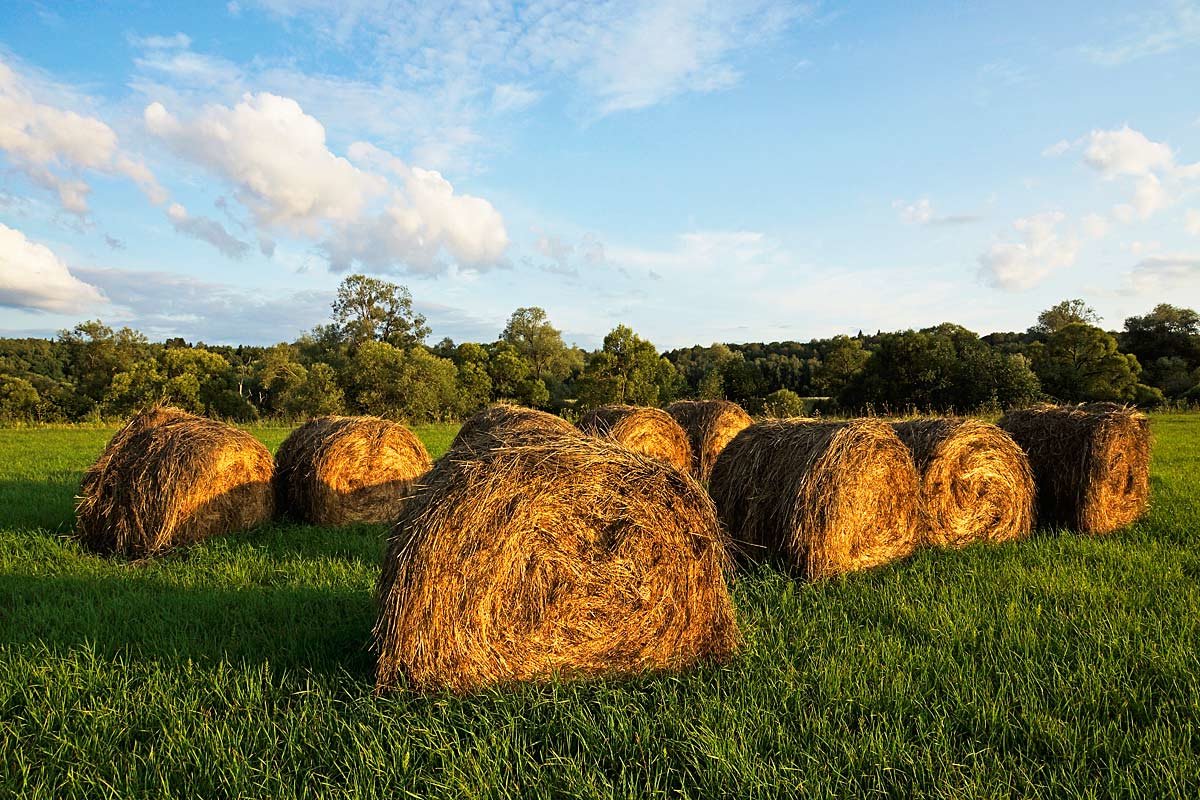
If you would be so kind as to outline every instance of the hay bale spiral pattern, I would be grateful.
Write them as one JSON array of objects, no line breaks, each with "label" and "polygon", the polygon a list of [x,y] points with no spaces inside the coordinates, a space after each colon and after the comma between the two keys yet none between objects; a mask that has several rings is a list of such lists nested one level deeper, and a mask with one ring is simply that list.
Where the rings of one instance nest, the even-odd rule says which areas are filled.
[{"label": "hay bale spiral pattern", "polygon": [[804,578],[818,579],[884,564],[908,555],[920,540],[918,493],[919,479],[911,455],[888,424],[878,420],[824,422],[802,419],[761,421],[745,429],[723,450],[711,475],[710,490],[721,517],[737,545],[751,558],[777,557]]},{"label": "hay bale spiral pattern", "polygon": [[277,451],[275,479],[277,499],[282,509],[297,520],[317,525],[340,526],[349,524],[394,522],[412,483],[431,469],[432,461],[422,442],[405,425],[374,417],[327,416],[311,420],[292,432]]},{"label": "hay bale spiral pattern", "polygon": [[1152,440],[1147,417],[1133,409],[1106,403],[1069,407],[1044,406],[1007,413],[999,423],[1028,454],[1037,485],[1039,525],[1068,527],[1084,533],[1102,534],[1127,526],[1144,514],[1149,502],[1149,469]]},{"label": "hay bale spiral pattern", "polygon": [[487,450],[469,459],[442,458],[410,499],[390,537],[378,590],[380,613],[374,632],[378,655],[377,688],[380,692],[405,684],[420,690],[448,689],[461,694],[486,685],[681,668],[700,659],[725,659],[739,646],[739,635],[725,577],[728,567],[727,543],[709,498],[693,478],[601,439],[560,437],[557,441]]},{"label": "hay bale spiral pattern", "polygon": [[1003,542],[1025,538],[1032,529],[1035,498],[1033,475],[1026,455],[1010,436],[997,426],[980,420],[933,418],[893,422],[894,429],[913,455],[921,480],[920,496],[927,543],[935,546],[959,548],[977,541]]}]

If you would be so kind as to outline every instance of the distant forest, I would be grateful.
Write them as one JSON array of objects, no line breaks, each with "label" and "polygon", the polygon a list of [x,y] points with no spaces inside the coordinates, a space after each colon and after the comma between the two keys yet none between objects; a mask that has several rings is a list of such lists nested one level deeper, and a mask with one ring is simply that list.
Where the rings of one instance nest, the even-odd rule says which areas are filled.
[{"label": "distant forest", "polygon": [[496,342],[426,342],[431,332],[405,287],[362,275],[351,275],[341,283],[331,309],[331,321],[293,342],[266,347],[211,345],[175,339],[155,343],[130,328],[114,329],[97,320],[83,322],[53,338],[0,339],[0,420],[64,422],[118,418],[149,404],[165,401],[202,414],[241,421],[341,413],[371,414],[414,422],[460,419],[491,403],[506,400],[571,416],[607,403],[661,405],[679,398],[728,398],[757,414],[784,416],[810,412],[909,411],[967,412],[1040,402],[1115,401],[1149,407],[1200,403],[1200,316],[1193,310],[1161,303],[1145,315],[1127,318],[1119,332],[1101,329],[1097,314],[1081,300],[1067,300],[1041,313],[1029,330],[981,336],[951,322],[922,329],[812,340],[699,346],[662,352],[623,324],[608,333],[600,349],[589,352],[568,345],[540,307],[516,309]]}]

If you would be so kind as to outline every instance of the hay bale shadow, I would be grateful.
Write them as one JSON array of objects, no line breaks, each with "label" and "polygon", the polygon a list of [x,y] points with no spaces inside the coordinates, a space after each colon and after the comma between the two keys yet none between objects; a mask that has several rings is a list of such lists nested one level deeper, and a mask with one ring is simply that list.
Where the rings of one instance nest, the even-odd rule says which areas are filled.
[{"label": "hay bale shadow", "polygon": [[60,654],[86,646],[102,655],[150,662],[215,664],[220,662],[266,664],[275,672],[305,670],[325,674],[348,673],[369,683],[375,662],[367,650],[375,611],[370,591],[335,590],[290,586],[249,586],[240,588],[182,587],[153,577],[128,575],[117,578],[40,576],[11,574],[0,576],[0,648],[44,648]]}]

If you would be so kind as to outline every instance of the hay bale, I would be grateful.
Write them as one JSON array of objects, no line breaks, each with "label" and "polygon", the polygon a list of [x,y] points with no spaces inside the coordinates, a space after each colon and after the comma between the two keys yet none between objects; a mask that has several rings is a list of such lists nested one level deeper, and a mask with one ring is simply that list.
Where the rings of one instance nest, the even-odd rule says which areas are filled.
[{"label": "hay bale", "polygon": [[374,417],[326,416],[309,421],[292,432],[279,448],[276,457],[275,481],[277,501],[282,509],[298,520],[317,525],[336,526],[358,523],[391,523],[397,518],[411,484],[431,469],[432,461],[420,439],[403,425]]},{"label": "hay bale", "polygon": [[707,482],[718,457],[726,445],[739,433],[753,423],[753,419],[738,404],[725,400],[708,400],[704,401],[677,401],[665,409],[687,433],[693,456],[693,473],[702,481]]},{"label": "hay bale", "polygon": [[493,684],[683,668],[701,659],[723,659],[735,651],[740,640],[725,577],[729,566],[727,544],[710,499],[692,477],[602,439],[578,436],[483,451],[472,459],[442,458],[407,503],[389,539],[378,591],[380,611],[374,631],[379,692],[406,684],[420,690],[448,689],[460,693]]},{"label": "hay bale", "polygon": [[135,416],[118,432],[83,478],[76,508],[76,536],[84,546],[96,552],[138,558],[154,555],[213,536],[255,526],[272,518],[275,507],[271,482],[274,463],[268,450],[250,434],[225,424],[169,408],[156,408]]},{"label": "hay bale", "polygon": [[888,423],[871,419],[842,422],[788,419],[762,421],[744,429],[723,451],[712,472],[710,490],[724,524],[748,557],[776,557],[805,578],[817,579],[884,564],[910,554],[921,537],[918,494],[919,478],[911,456]]},{"label": "hay bale", "polygon": [[937,546],[959,548],[976,541],[1002,542],[1026,537],[1032,529],[1035,497],[1034,482],[1027,456],[1008,434],[993,424],[973,419],[930,418],[909,420],[893,423],[893,428],[912,454],[921,478],[920,496],[928,543]]},{"label": "hay bale", "polygon": [[692,453],[687,434],[671,415],[659,408],[625,405],[606,405],[585,413],[579,422],[579,428],[586,434],[608,438],[630,450],[664,462],[686,474],[692,471]]},{"label": "hay bale", "polygon": [[1044,406],[1007,413],[999,423],[1028,454],[1036,481],[1038,496],[1038,521],[1040,525],[1069,527],[1084,533],[1100,534],[1113,531],[1132,523],[1146,511],[1149,498],[1149,469],[1152,440],[1147,418],[1136,410],[1113,404],[1092,404],[1078,407]]},{"label": "hay bale", "polygon": [[580,434],[572,424],[563,418],[541,411],[514,405],[501,403],[493,405],[475,414],[463,424],[451,445],[452,451],[481,453],[492,448],[534,443],[563,436],[578,438]]}]

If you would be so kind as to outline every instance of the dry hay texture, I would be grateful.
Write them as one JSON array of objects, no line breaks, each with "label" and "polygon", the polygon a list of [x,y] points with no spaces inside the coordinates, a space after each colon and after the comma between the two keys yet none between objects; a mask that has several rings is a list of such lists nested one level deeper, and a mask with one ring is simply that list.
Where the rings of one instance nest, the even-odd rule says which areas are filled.
[{"label": "dry hay texture", "polygon": [[483,451],[473,458],[440,460],[408,502],[389,539],[378,591],[380,610],[375,630],[378,692],[405,685],[421,691],[442,690],[464,693],[489,685],[678,669],[700,660],[724,660],[737,649],[740,639],[725,579],[729,568],[727,543],[708,495],[692,477],[602,439],[578,436]]},{"label": "dry hay texture", "polygon": [[562,437],[579,438],[579,431],[567,420],[549,413],[510,404],[495,404],[475,414],[463,424],[452,443],[450,449],[460,454],[465,451],[481,453],[494,448],[539,443]]},{"label": "dry hay texture", "polygon": [[273,461],[269,452],[255,437],[231,426],[171,408],[155,408],[136,415],[110,441],[103,453],[84,475],[77,504],[76,535],[85,547],[102,554],[118,554],[133,558],[151,556],[216,535],[249,528],[272,519],[275,506],[272,485]]},{"label": "dry hay texture", "polygon": [[609,438],[630,450],[664,462],[685,473],[692,473],[692,452],[687,433],[671,415],[659,408],[625,405],[607,405],[592,410],[584,414],[579,423],[580,430],[590,435]]},{"label": "dry hay texture", "polygon": [[711,475],[710,490],[721,517],[737,545],[751,558],[778,558],[803,577],[813,580],[881,565],[908,555],[921,540],[918,493],[919,479],[911,455],[888,423],[873,419],[842,422],[788,419],[759,422],[743,430],[723,451]]},{"label": "dry hay texture", "polygon": [[1149,470],[1152,441],[1147,417],[1136,410],[1113,404],[1104,403],[1070,407],[1043,406],[1009,413],[998,422],[1028,454],[1037,485],[1039,525],[1070,527],[1084,533],[1107,533],[1126,526],[1140,517],[1146,510],[1149,498]]},{"label": "dry hay texture", "polygon": [[677,401],[665,409],[687,433],[693,456],[693,473],[702,481],[708,481],[716,461],[724,447],[739,433],[754,422],[749,414],[737,404],[726,400],[707,400],[703,401]]},{"label": "dry hay texture", "polygon": [[933,418],[909,420],[893,423],[894,429],[913,455],[921,479],[920,500],[926,526],[926,541],[935,546],[959,548],[977,541],[1000,542],[1025,538],[1032,529],[1035,497],[1034,482],[1027,456],[1009,435],[995,425],[980,420]]},{"label": "dry hay texture", "polygon": [[412,483],[431,468],[432,462],[424,445],[410,430],[401,424],[373,417],[350,417],[328,416],[311,420],[293,431],[280,447],[276,456],[276,496],[281,508],[298,520],[317,525],[339,526],[357,523],[392,523],[397,517]]}]

